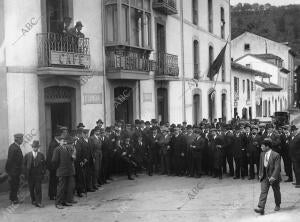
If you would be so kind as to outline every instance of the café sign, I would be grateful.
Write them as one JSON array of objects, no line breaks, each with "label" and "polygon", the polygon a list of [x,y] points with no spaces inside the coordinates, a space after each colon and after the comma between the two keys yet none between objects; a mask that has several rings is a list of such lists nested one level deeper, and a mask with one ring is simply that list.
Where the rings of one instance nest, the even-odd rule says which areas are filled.
[{"label": "caf\u00e9 sign", "polygon": [[86,55],[81,53],[77,53],[65,52],[51,50],[50,55],[50,61],[51,65],[69,67],[78,67],[86,69],[90,68],[90,55]]}]

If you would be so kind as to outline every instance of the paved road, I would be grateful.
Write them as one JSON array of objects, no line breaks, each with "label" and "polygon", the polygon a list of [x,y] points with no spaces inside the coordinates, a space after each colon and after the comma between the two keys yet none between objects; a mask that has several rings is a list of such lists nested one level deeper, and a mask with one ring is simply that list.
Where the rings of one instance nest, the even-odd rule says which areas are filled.
[{"label": "paved road", "polygon": [[[282,193],[282,210],[279,212],[273,212],[274,204],[274,199],[272,189],[270,191],[266,208],[266,216],[256,215],[252,209],[256,206],[260,190],[260,185],[257,180],[235,180],[226,177],[222,180],[205,177],[199,179],[183,177],[156,176],[150,177],[142,174],[139,178],[133,181],[129,181],[124,177],[118,177],[112,183],[105,185],[103,190],[98,191],[95,193],[89,193],[87,198],[80,198],[75,206],[66,208],[62,210],[58,210],[54,207],[53,203],[47,200],[45,202],[45,208],[39,209],[32,206],[28,197],[23,205],[22,204],[15,209],[7,208],[8,203],[7,199],[7,195],[0,194],[0,205],[2,214],[0,214],[0,221],[27,222],[56,222],[63,221],[86,222],[92,221],[119,222],[133,222],[137,221],[166,222],[188,221],[207,222],[214,221],[218,222],[225,221],[241,221],[243,222],[258,221],[286,222],[299,221],[300,215],[300,189],[296,189],[289,183],[282,183],[281,189]],[[46,189],[44,191],[46,195]]]}]

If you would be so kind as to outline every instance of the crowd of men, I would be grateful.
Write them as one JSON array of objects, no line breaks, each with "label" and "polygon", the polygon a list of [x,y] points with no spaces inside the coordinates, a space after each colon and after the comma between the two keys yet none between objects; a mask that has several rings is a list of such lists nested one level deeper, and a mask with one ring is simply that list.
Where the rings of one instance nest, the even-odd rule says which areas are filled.
[{"label": "crowd of men", "polygon": [[261,145],[265,138],[270,138],[272,142],[272,149],[279,154],[283,160],[285,172],[287,176],[286,182],[293,182],[293,173],[296,178],[295,187],[300,188],[300,135],[296,126],[275,126],[271,123],[266,124],[235,122],[231,124],[223,124],[215,120],[212,124],[204,119],[198,126],[191,126],[184,122],[178,125],[166,123],[161,125],[154,119],[150,121],[135,120],[134,124],[126,124],[121,121],[110,127],[104,127],[101,119],[96,122],[97,126],[93,130],[86,129],[83,123],[78,124],[77,129],[72,131],[65,127],[58,128],[47,150],[46,159],[39,149],[39,141],[34,141],[32,145],[33,151],[23,156],[20,147],[23,141],[22,134],[15,134],[15,141],[9,148],[6,170],[9,176],[10,190],[10,200],[14,203],[19,203],[17,193],[21,174],[25,175],[29,185],[32,203],[38,207],[42,207],[41,186],[43,176],[47,169],[49,173],[48,195],[51,200],[55,200],[55,206],[59,209],[75,204],[74,195],[81,197],[88,192],[94,192],[112,179],[112,175],[126,173],[129,180],[134,180],[134,176],[138,176],[138,173],[145,172],[150,176],[154,174],[164,174],[170,176],[184,176],[200,178],[201,176],[206,175],[221,179],[225,173],[234,179],[247,179],[252,180],[258,177],[258,172],[260,161]]}]

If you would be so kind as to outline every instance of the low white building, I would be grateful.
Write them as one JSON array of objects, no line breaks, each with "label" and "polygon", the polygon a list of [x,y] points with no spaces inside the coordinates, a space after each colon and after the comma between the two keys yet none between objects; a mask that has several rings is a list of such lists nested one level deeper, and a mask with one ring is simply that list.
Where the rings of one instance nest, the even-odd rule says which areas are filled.
[{"label": "low white building", "polygon": [[[240,119],[249,120],[257,118],[257,114],[256,105],[260,100],[257,101],[257,97],[256,78],[257,77],[269,78],[270,76],[269,74],[256,70],[250,68],[240,64],[232,62],[231,67],[231,86],[232,94],[231,92],[232,97],[231,98],[233,102],[233,110],[232,116],[235,118],[239,117]],[[258,109],[258,114],[260,112]]]}]

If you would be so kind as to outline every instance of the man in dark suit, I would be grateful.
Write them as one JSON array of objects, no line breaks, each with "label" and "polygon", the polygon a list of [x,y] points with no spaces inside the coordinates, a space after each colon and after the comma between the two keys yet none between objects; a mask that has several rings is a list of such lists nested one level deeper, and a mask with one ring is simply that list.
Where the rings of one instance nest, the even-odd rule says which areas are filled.
[{"label": "man in dark suit", "polygon": [[198,178],[202,176],[202,164],[203,152],[205,148],[206,142],[204,137],[202,136],[201,135],[201,130],[199,129],[195,129],[194,131],[195,137],[194,141],[190,144],[191,154],[191,163],[192,161],[191,168],[191,172],[190,176],[194,177],[194,176]]},{"label": "man in dark suit", "polygon": [[102,160],[102,144],[100,138],[100,132],[101,128],[98,126],[97,125],[94,129],[94,133],[89,139],[89,144],[93,157],[94,165],[92,183],[93,187],[92,188],[96,190],[101,186],[98,182],[100,170],[101,170]]},{"label": "man in dark suit", "polygon": [[24,159],[24,163],[25,177],[28,181],[30,193],[32,204],[40,208],[43,207],[42,202],[42,182],[46,169],[46,164],[44,155],[40,152],[39,153],[39,148],[40,146],[39,141],[34,140],[32,144],[32,152],[28,152],[25,156]]},{"label": "man in dark suit", "polygon": [[184,137],[180,134],[180,130],[177,126],[174,130],[174,136],[171,138],[170,143],[171,150],[172,154],[172,165],[176,176],[183,176],[185,172],[184,166],[186,155],[186,143]]},{"label": "man in dark suit", "polygon": [[160,145],[160,149],[161,167],[161,173],[164,174],[170,175],[171,171],[171,155],[170,140],[171,138],[169,134],[169,129],[166,127],[162,127],[161,131],[162,133],[162,137],[161,135],[159,143]]},{"label": "man in dark suit", "polygon": [[[260,148],[261,138],[258,134],[258,128],[255,126],[253,126],[252,129],[252,134],[248,137],[247,148],[246,146],[247,157],[249,165],[249,178],[247,179],[251,180],[255,178],[254,164],[255,165],[256,165],[257,172],[259,168],[260,154]],[[258,175],[258,172],[257,173]]]},{"label": "man in dark suit", "polygon": [[71,137],[67,137],[65,138],[61,138],[62,142],[54,151],[52,161],[54,165],[57,168],[56,175],[58,178],[58,183],[56,199],[55,204],[56,208],[63,209],[63,206],[72,206],[72,204],[77,202],[73,200],[73,196],[75,185],[74,178],[75,172],[74,161],[76,157],[76,152],[74,144],[75,139]]},{"label": "man in dark suit", "polygon": [[159,170],[160,154],[159,156],[160,146],[159,142],[160,140],[160,136],[158,133],[158,132],[157,128],[153,127],[151,136],[148,136],[148,140],[149,148],[148,153],[149,151],[149,161],[148,174],[151,176],[153,172],[153,167],[156,174]]},{"label": "man in dark suit", "polygon": [[20,146],[23,142],[23,134],[14,134],[14,143],[10,145],[8,152],[8,155],[6,164],[5,169],[8,175],[8,179],[10,188],[9,199],[11,200],[12,204],[16,204],[21,203],[19,202],[17,194],[19,189],[20,183],[20,177],[22,172],[23,160],[23,155]]},{"label": "man in dark suit", "polygon": [[280,173],[281,169],[281,160],[280,155],[276,152],[272,150],[272,142],[270,138],[265,138],[261,145],[262,152],[260,158],[259,179],[261,183],[261,192],[257,209],[254,211],[263,215],[267,198],[268,192],[271,185],[274,193],[275,202],[276,206],[274,210],[279,212],[280,208],[281,200],[280,185],[281,177]]},{"label": "man in dark suit", "polygon": [[295,182],[294,184],[296,188],[300,188],[300,134],[298,134],[297,129],[298,131],[297,127],[293,125],[291,128],[291,137],[289,145],[290,156],[292,161],[294,171],[296,180],[296,184]]}]

